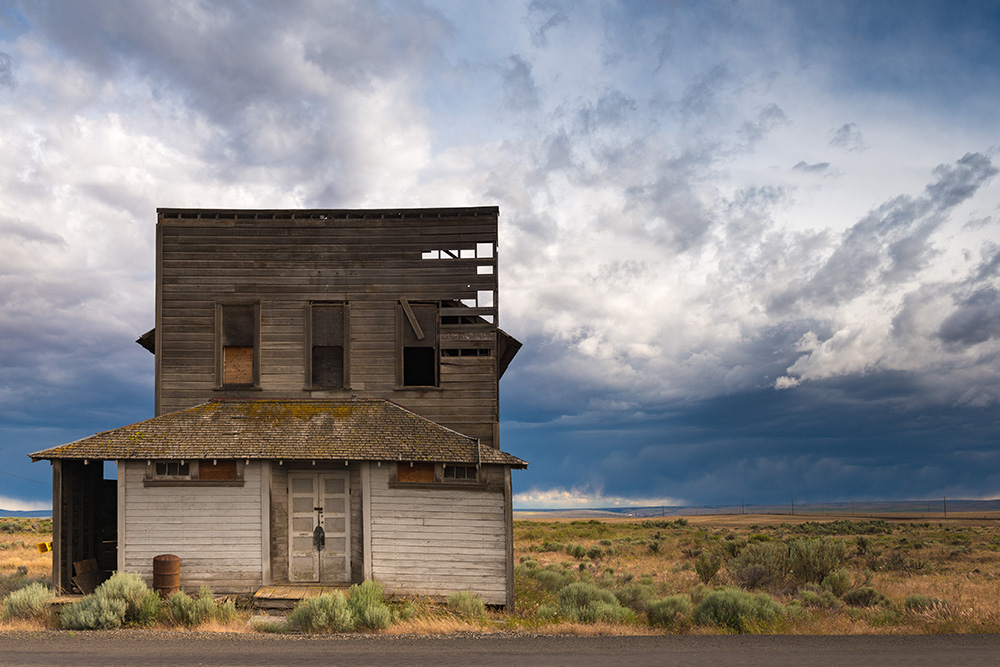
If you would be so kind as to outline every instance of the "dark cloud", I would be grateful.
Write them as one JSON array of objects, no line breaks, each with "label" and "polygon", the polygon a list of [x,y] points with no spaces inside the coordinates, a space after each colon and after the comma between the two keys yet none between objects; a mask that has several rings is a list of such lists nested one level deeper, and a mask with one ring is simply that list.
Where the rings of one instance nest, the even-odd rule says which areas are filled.
[{"label": "dark cloud", "polygon": [[835,131],[829,143],[830,146],[845,149],[851,151],[861,151],[867,148],[860,132],[857,127],[856,123],[851,122],[843,125]]},{"label": "dark cloud", "polygon": [[65,240],[59,235],[48,231],[36,224],[29,223],[22,220],[0,216],[0,238],[6,237],[14,240],[19,243],[32,242],[55,245],[65,245]]},{"label": "dark cloud", "polygon": [[600,129],[608,127],[614,128],[626,122],[637,110],[636,101],[617,90],[608,90],[593,103],[586,104],[579,109],[576,114],[578,128],[581,133],[588,134]]},{"label": "dark cloud", "polygon": [[800,171],[806,173],[814,174],[825,173],[830,167],[830,162],[818,162],[820,163],[809,164],[804,161],[800,161],[791,168],[795,171]]},{"label": "dark cloud", "polygon": [[532,44],[537,47],[544,47],[548,45],[548,32],[559,25],[566,25],[570,23],[570,17],[568,9],[563,3],[557,0],[532,0],[528,7],[527,19],[530,26]]},{"label": "dark cloud", "polygon": [[538,89],[533,78],[531,65],[521,57],[517,55],[509,56],[502,78],[503,93],[505,106],[513,111],[532,111],[538,109],[540,105]]},{"label": "dark cloud", "polygon": [[923,391],[917,378],[903,373],[883,373],[822,383],[792,392],[750,391],[704,401],[574,425],[507,427],[504,446],[531,460],[533,465],[514,479],[518,489],[531,488],[533,484],[569,488],[583,479],[606,495],[633,497],[676,497],[693,504],[773,503],[863,499],[977,496],[993,493],[1000,483],[1000,454],[990,443],[998,410],[950,407],[909,409],[897,400]]},{"label": "dark cloud", "polygon": [[751,148],[777,126],[788,124],[788,120],[784,112],[778,105],[771,103],[759,112],[756,119],[745,121],[739,133],[742,140],[748,149]]},{"label": "dark cloud", "polygon": [[983,287],[957,302],[955,310],[942,322],[938,336],[945,343],[967,347],[993,339],[1000,338],[1000,291],[992,287]]},{"label": "dark cloud", "polygon": [[713,110],[717,96],[733,76],[724,64],[717,64],[693,80],[684,91],[678,105],[681,117],[686,120],[705,120],[706,113]]},{"label": "dark cloud", "polygon": [[941,164],[934,169],[934,173],[938,180],[926,187],[926,195],[936,208],[944,210],[954,207],[969,198],[986,182],[998,173],[998,168],[994,167],[988,157],[980,153],[967,153],[953,165]]},{"label": "dark cloud", "polygon": [[15,86],[16,82],[13,71],[13,62],[11,58],[7,53],[0,51],[0,86],[11,88]]},{"label": "dark cloud", "polygon": [[945,221],[945,214],[970,197],[997,172],[987,157],[977,153],[965,155],[953,165],[940,165],[933,170],[936,180],[927,186],[923,197],[899,196],[866,215],[846,232],[839,246],[804,286],[772,297],[771,306],[779,310],[801,298],[824,304],[836,304],[856,298],[874,285],[904,280],[925,266],[933,251],[928,237]]}]

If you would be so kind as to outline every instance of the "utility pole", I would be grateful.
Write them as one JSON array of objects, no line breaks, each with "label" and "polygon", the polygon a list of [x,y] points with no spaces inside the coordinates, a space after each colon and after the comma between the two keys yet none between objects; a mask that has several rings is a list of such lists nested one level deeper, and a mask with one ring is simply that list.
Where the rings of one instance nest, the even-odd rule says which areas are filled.
[{"label": "utility pole", "polygon": [[943,508],[944,518],[947,518],[947,509],[946,496],[943,496]]},{"label": "utility pole", "polygon": [[794,517],[795,512],[794,499],[794,498],[791,498],[791,513]]}]

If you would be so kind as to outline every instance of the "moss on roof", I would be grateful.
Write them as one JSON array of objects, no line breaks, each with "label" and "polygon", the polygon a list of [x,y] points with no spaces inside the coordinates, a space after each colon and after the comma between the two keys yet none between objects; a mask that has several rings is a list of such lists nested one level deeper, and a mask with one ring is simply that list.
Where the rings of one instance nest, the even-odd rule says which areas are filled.
[{"label": "moss on roof", "polygon": [[95,460],[233,458],[246,459],[424,461],[465,464],[484,463],[526,467],[526,462],[417,415],[389,401],[368,399],[347,401],[325,400],[217,400],[101,433],[70,443],[30,454],[32,459],[91,459]]}]

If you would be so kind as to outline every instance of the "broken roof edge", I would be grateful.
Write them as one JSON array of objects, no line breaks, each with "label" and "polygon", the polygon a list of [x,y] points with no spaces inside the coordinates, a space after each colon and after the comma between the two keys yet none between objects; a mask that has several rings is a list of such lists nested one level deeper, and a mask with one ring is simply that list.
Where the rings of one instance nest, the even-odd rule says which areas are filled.
[{"label": "broken roof edge", "polygon": [[188,208],[158,207],[156,210],[158,218],[175,219],[194,219],[233,218],[241,216],[253,216],[249,220],[261,216],[265,219],[319,219],[332,218],[355,219],[414,218],[436,217],[440,218],[490,216],[499,217],[499,206],[474,206],[468,207],[391,208],[379,209],[281,209],[229,208]]}]

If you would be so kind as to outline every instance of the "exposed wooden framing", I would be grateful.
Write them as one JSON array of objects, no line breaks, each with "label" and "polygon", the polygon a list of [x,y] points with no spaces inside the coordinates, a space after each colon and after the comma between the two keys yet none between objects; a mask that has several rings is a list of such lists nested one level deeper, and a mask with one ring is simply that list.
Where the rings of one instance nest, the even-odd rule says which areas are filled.
[{"label": "exposed wooden framing", "polygon": [[125,528],[125,511],[127,504],[127,491],[125,461],[116,461],[117,474],[117,571],[125,572],[125,556],[127,547],[126,540],[127,534]]},{"label": "exposed wooden framing", "polygon": [[261,581],[262,585],[270,584],[272,580],[270,549],[270,518],[267,510],[270,506],[271,478],[271,461],[259,461],[255,463],[260,467],[261,472],[260,489],[261,547],[261,558],[262,566]]},{"label": "exposed wooden framing", "polygon": [[64,523],[63,504],[62,461],[57,459],[52,461],[53,523],[52,577],[54,591],[63,592],[68,582],[65,578],[64,567],[66,546],[64,537],[66,532]]},{"label": "exposed wooden framing", "polygon": [[414,314],[406,297],[404,296],[400,296],[399,301],[417,340],[422,340],[425,336],[421,327]]},{"label": "exposed wooden framing", "polygon": [[511,471],[509,467],[504,469],[504,510],[506,553],[506,608],[508,613],[513,613],[515,609],[514,581],[513,526]]},{"label": "exposed wooden framing", "polygon": [[372,487],[371,482],[371,462],[364,462],[360,464],[361,476],[362,525],[363,549],[363,579],[367,581],[373,579],[374,575],[372,567],[371,502]]},{"label": "exposed wooden framing", "polygon": [[[158,414],[186,408],[211,398],[226,396],[250,398],[389,398],[436,422],[480,438],[485,445],[495,446],[491,425],[499,419],[497,327],[497,208],[481,208],[377,211],[248,211],[159,209],[157,286]],[[259,367],[254,387],[219,388],[214,303],[260,303],[257,356]],[[311,301],[349,303],[350,326],[345,339],[345,388],[308,387],[307,309],[303,306]],[[438,335],[447,344],[434,343],[440,362],[435,390],[403,386],[398,375],[398,335],[394,329],[395,307],[402,307],[408,328],[416,323],[425,339],[429,334],[414,315],[413,303],[440,303]],[[441,349],[484,349],[485,357],[441,357]],[[457,251],[458,258],[422,259],[427,250]],[[480,292],[492,293],[492,303],[482,308],[475,300]],[[463,299],[474,306],[457,306]]]}]

